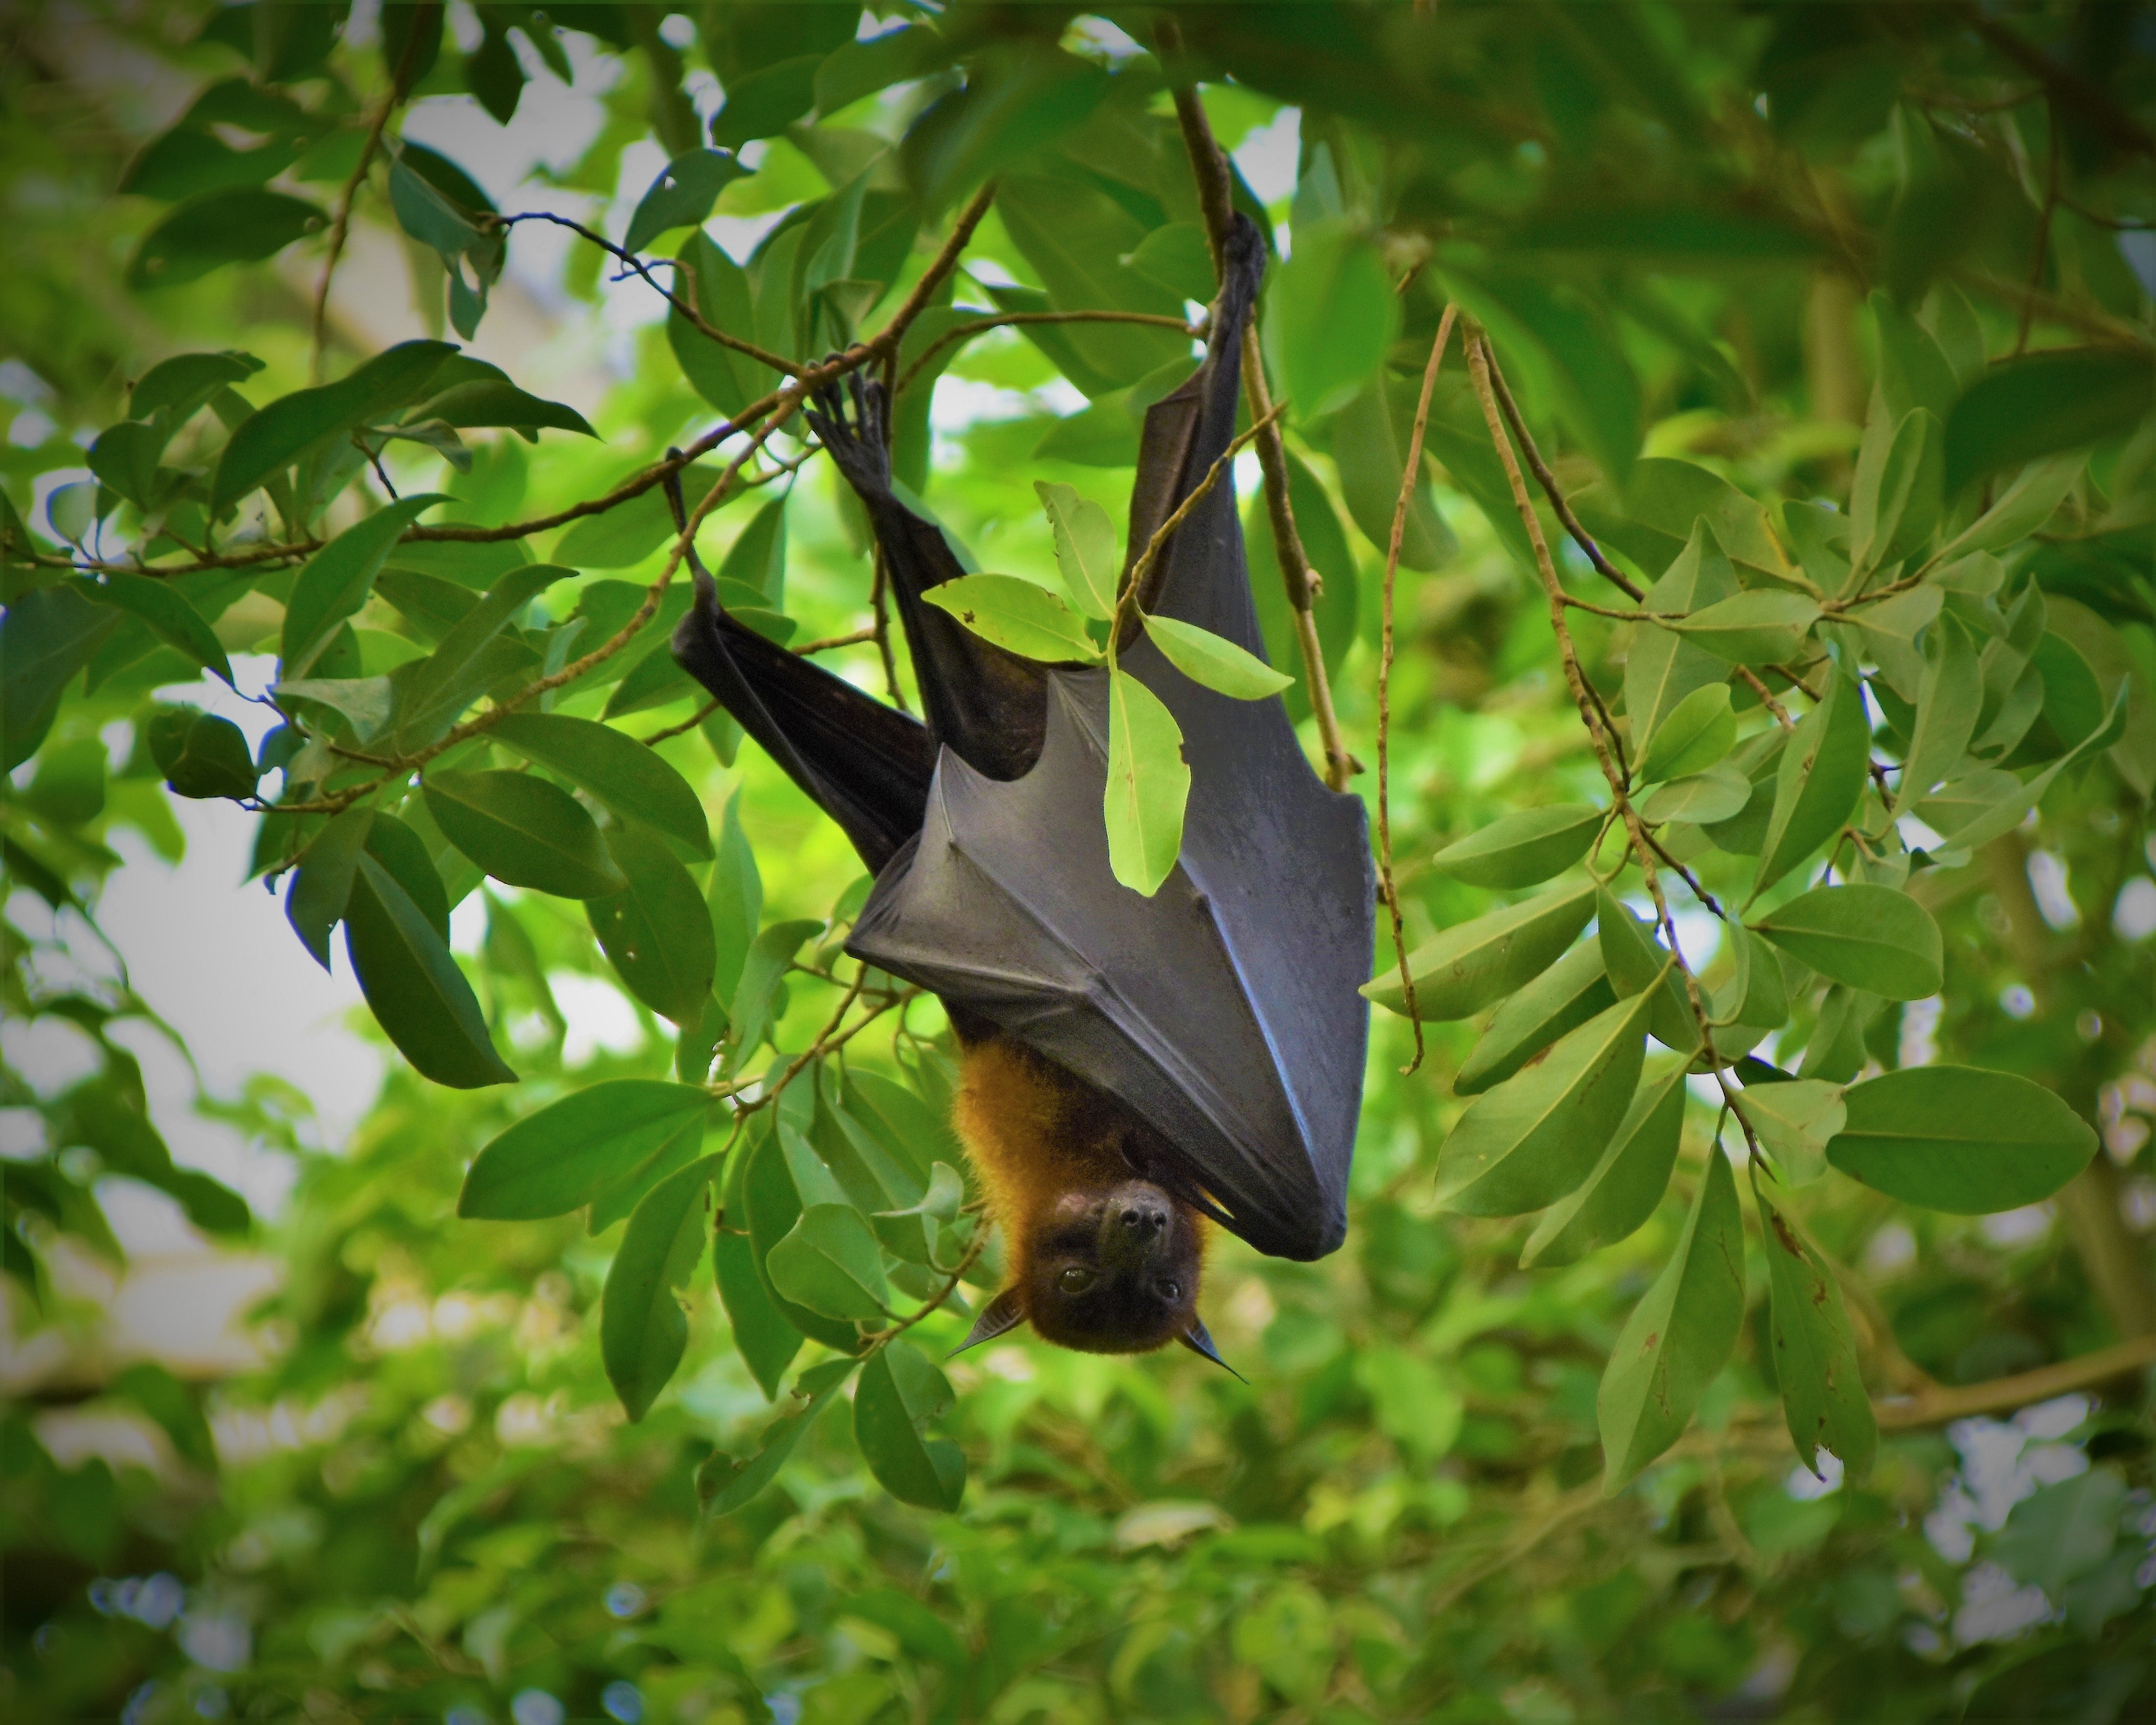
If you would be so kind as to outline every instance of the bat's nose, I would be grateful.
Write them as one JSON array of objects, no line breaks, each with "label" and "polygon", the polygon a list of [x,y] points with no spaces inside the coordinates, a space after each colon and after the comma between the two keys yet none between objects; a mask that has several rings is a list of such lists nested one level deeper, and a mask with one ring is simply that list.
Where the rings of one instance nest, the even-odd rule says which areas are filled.
[{"label": "bat's nose", "polygon": [[1166,1228],[1169,1218],[1165,1204],[1142,1201],[1126,1203],[1118,1218],[1125,1228],[1140,1235],[1157,1235]]}]

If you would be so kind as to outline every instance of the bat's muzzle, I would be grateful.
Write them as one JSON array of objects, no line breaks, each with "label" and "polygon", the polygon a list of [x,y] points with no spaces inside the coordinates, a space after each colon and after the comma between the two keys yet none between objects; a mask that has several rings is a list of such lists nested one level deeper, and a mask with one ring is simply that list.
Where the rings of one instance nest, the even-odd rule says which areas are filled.
[{"label": "bat's muzzle", "polygon": [[1162,1258],[1169,1249],[1175,1219],[1173,1202],[1165,1192],[1149,1182],[1132,1179],[1111,1189],[1103,1204],[1097,1235],[1098,1255],[1103,1269],[1111,1273],[1144,1269]]}]

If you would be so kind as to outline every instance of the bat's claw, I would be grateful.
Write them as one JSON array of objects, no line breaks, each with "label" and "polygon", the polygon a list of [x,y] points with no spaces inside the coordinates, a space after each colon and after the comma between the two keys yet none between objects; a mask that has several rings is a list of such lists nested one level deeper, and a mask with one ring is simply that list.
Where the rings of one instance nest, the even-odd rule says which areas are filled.
[{"label": "bat's claw", "polygon": [[887,403],[880,381],[864,378],[858,369],[847,377],[844,388],[835,379],[814,392],[815,408],[804,408],[804,416],[850,484],[864,496],[888,496],[891,480]]}]

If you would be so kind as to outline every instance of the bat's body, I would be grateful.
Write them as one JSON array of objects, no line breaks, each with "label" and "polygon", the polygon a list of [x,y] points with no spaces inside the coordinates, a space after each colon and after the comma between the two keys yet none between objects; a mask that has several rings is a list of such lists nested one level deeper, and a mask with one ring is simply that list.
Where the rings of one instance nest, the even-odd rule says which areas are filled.
[{"label": "bat's body", "polygon": [[[1029,1319],[1047,1338],[1095,1352],[1131,1352],[1178,1338],[1210,1353],[1194,1305],[1206,1216],[1272,1255],[1315,1259],[1338,1246],[1364,1057],[1374,888],[1362,803],[1316,779],[1279,700],[1237,702],[1186,680],[1141,634],[1122,645],[1118,662],[1168,704],[1182,728],[1192,782],[1178,866],[1150,899],[1120,886],[1110,870],[1102,812],[1108,723],[1106,672],[1034,664],[981,640],[921,595],[961,571],[940,531],[893,496],[877,394],[866,391],[853,426],[829,403],[816,429],[866,508],[890,573],[927,714],[919,724],[727,617],[707,576],[673,644],[679,659],[844,829],[877,878],[848,951],[941,997],[967,1050],[957,1122],[1004,1228],[1014,1278],[976,1326],[976,1339]],[[1263,263],[1255,230],[1238,225],[1206,364],[1147,414],[1130,515],[1132,561],[1233,439],[1242,330]],[[1231,485],[1222,482],[1199,501],[1153,566],[1142,608],[1204,627],[1262,657]]]}]

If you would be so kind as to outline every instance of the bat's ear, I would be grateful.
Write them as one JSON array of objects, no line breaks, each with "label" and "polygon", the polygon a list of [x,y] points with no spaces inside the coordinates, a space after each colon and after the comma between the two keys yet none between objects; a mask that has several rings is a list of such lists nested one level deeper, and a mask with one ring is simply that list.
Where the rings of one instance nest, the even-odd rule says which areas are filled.
[{"label": "bat's ear", "polygon": [[1194,1317],[1187,1328],[1178,1338],[1183,1346],[1228,1371],[1240,1381],[1248,1382],[1220,1356],[1202,1321]]},{"label": "bat's ear", "polygon": [[1014,1286],[1003,1290],[982,1311],[966,1338],[951,1354],[955,1354],[1003,1335],[1026,1320],[1018,1287]]}]

